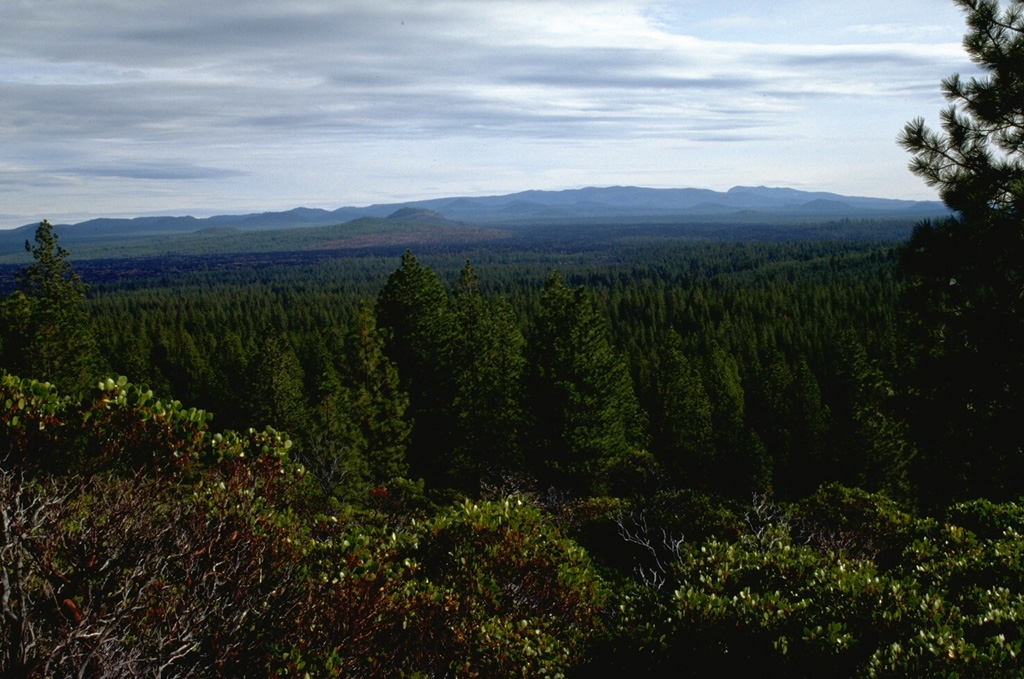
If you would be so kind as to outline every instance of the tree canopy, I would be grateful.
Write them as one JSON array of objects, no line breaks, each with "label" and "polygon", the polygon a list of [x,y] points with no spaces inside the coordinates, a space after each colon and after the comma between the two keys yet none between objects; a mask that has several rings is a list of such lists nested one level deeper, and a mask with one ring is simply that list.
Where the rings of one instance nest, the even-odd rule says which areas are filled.
[{"label": "tree canopy", "polygon": [[[1008,498],[1020,492],[1014,480],[1024,473],[1023,437],[1017,425],[1024,391],[1024,231],[1021,219],[1024,189],[1024,2],[1014,0],[1005,8],[993,0],[955,0],[966,13],[968,28],[963,45],[983,74],[966,80],[955,74],[942,83],[949,106],[942,113],[941,131],[931,130],[920,118],[906,125],[899,142],[914,155],[910,169],[936,188],[952,213],[946,220],[920,225],[901,252],[901,261],[908,278],[905,299],[908,316],[907,381],[911,424],[922,450],[917,462],[919,483],[931,487],[939,500],[990,494]],[[940,468],[945,483],[931,483]]]},{"label": "tree canopy", "polygon": [[25,249],[32,254],[35,261],[15,274],[18,288],[0,307],[0,316],[5,326],[0,344],[4,365],[13,372],[51,381],[68,391],[78,391],[91,384],[97,376],[97,349],[83,304],[89,288],[71,268],[68,251],[59,245],[51,224],[45,220],[36,228],[34,243],[25,241]]},{"label": "tree canopy", "polygon": [[996,0],[954,0],[966,12],[968,28],[963,44],[971,59],[985,75],[965,80],[956,73],[942,82],[942,89],[950,105],[941,113],[942,131],[938,133],[926,126],[922,118],[915,119],[905,127],[899,142],[914,155],[910,169],[938,190],[945,203],[963,219],[976,219],[1007,211],[1019,214],[1024,196],[1024,67],[1024,1],[1014,0],[1004,10]]}]

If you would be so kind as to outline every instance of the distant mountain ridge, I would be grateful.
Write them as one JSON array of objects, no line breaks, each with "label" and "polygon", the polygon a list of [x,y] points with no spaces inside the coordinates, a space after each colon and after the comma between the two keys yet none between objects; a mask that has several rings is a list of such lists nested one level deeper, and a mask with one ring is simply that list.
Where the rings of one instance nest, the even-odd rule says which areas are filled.
[{"label": "distant mountain ridge", "polygon": [[487,221],[504,221],[520,216],[529,218],[558,207],[558,212],[570,216],[574,213],[646,214],[651,211],[692,213],[713,212],[724,209],[767,211],[802,208],[816,201],[829,201],[853,213],[869,212],[890,214],[911,213],[933,214],[946,211],[940,201],[918,201],[851,196],[825,192],[811,192],[785,188],[736,186],[724,192],[695,188],[662,189],[614,186],[550,191],[530,190],[509,194],[474,197],[450,197],[356,207],[346,206],[332,211],[299,207],[287,211],[215,216],[206,218],[182,217],[97,218],[73,225],[87,229],[105,229],[115,225],[131,225],[138,229],[153,232],[181,232],[215,226],[231,226],[248,230],[333,224],[361,217],[386,217],[403,208],[433,210],[449,219]]},{"label": "distant mountain ridge", "polygon": [[[209,218],[158,216],[127,219],[97,218],[71,225],[55,224],[55,230],[67,246],[115,241],[121,243],[150,238],[198,234],[202,236],[239,234],[335,226],[366,218],[396,220],[423,225],[512,229],[523,226],[624,222],[801,222],[813,219],[866,218],[922,219],[948,213],[939,201],[917,201],[848,196],[825,192],[810,192],[787,188],[736,186],[724,192],[697,188],[663,189],[617,186],[550,191],[530,190],[511,194],[475,197],[460,196],[328,210],[298,207],[287,211],[215,216]],[[37,225],[33,224],[0,232],[0,254],[20,250]]]}]

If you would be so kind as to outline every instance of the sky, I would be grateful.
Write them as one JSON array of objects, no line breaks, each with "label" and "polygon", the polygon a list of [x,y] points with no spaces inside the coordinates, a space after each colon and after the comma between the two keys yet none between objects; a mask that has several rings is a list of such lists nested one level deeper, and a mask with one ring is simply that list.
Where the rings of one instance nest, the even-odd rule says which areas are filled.
[{"label": "sky", "polygon": [[907,170],[908,154],[895,143],[903,124],[920,115],[934,126],[944,105],[939,82],[953,73],[974,73],[962,47],[963,17],[951,0],[860,0],[846,4],[813,0],[514,0],[0,0],[0,229],[40,221],[69,222],[100,216],[233,214],[305,207],[333,208],[452,196],[619,185],[727,189],[735,185],[763,185],[891,198],[936,199],[935,192]]}]

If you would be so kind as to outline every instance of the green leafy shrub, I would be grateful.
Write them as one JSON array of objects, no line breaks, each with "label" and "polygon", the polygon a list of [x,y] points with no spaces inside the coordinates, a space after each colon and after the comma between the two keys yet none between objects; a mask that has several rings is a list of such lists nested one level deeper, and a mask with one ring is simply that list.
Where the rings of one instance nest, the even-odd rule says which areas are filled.
[{"label": "green leafy shrub", "polygon": [[[959,525],[909,517],[880,496],[830,486],[801,504],[793,514],[759,510],[748,521],[749,531],[735,540],[675,541],[671,550],[650,538],[660,532],[659,525],[643,525],[644,531],[624,535],[629,543],[653,546],[646,569],[638,569],[639,578],[619,588],[611,645],[633,669],[642,668],[647,674],[668,676],[684,665],[714,666],[731,672],[761,676],[819,677],[824,669],[838,677],[898,677],[913,676],[1020,677],[1024,604],[1024,541],[1015,529],[1017,508],[981,502],[954,507],[949,513],[986,521],[989,537],[981,537]],[[805,520],[812,515],[820,530],[830,529],[830,539],[807,542]],[[602,659],[612,666],[621,659],[612,655]],[[1004,528],[997,535],[992,525]]]},{"label": "green leafy shrub", "polygon": [[982,539],[1000,539],[1008,529],[1024,534],[1024,507],[1012,502],[996,503],[986,499],[978,499],[972,501],[957,503],[946,510],[945,517],[948,522],[970,530]]},{"label": "green leafy shrub", "polygon": [[62,455],[49,444],[64,426],[71,399],[58,393],[54,386],[49,383],[20,378],[0,372],[0,463],[10,468],[58,468],[67,464]]},{"label": "green leafy shrub", "polygon": [[539,510],[511,497],[499,502],[465,503],[451,507],[423,526],[417,549],[412,552],[422,567],[423,583],[443,611],[447,627],[453,631],[449,648],[438,650],[448,660],[447,671],[466,677],[559,677],[583,659],[591,639],[600,629],[600,613],[607,593],[583,549],[562,535]]},{"label": "green leafy shrub", "polygon": [[798,503],[794,508],[792,521],[800,539],[820,551],[839,551],[851,558],[871,560],[883,570],[895,565],[899,560],[905,547],[927,528],[886,496],[833,483],[821,486],[814,494]]}]

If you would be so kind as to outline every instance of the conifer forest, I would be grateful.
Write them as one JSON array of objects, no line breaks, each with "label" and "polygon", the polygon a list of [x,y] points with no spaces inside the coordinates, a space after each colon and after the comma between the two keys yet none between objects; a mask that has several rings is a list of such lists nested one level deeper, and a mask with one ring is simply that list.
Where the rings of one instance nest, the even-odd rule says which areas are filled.
[{"label": "conifer forest", "polygon": [[820,220],[797,227],[715,227],[686,231],[561,226],[509,241],[381,245],[299,257],[290,251],[77,260],[46,221],[25,245],[31,261],[7,266],[0,309],[0,676],[41,677],[602,677],[625,671],[651,676],[1021,677],[1024,662],[1024,3],[957,0],[968,20],[965,45],[982,75],[941,84],[950,106],[937,130],[911,120],[899,137],[917,175],[936,188],[949,211],[930,220]]}]

